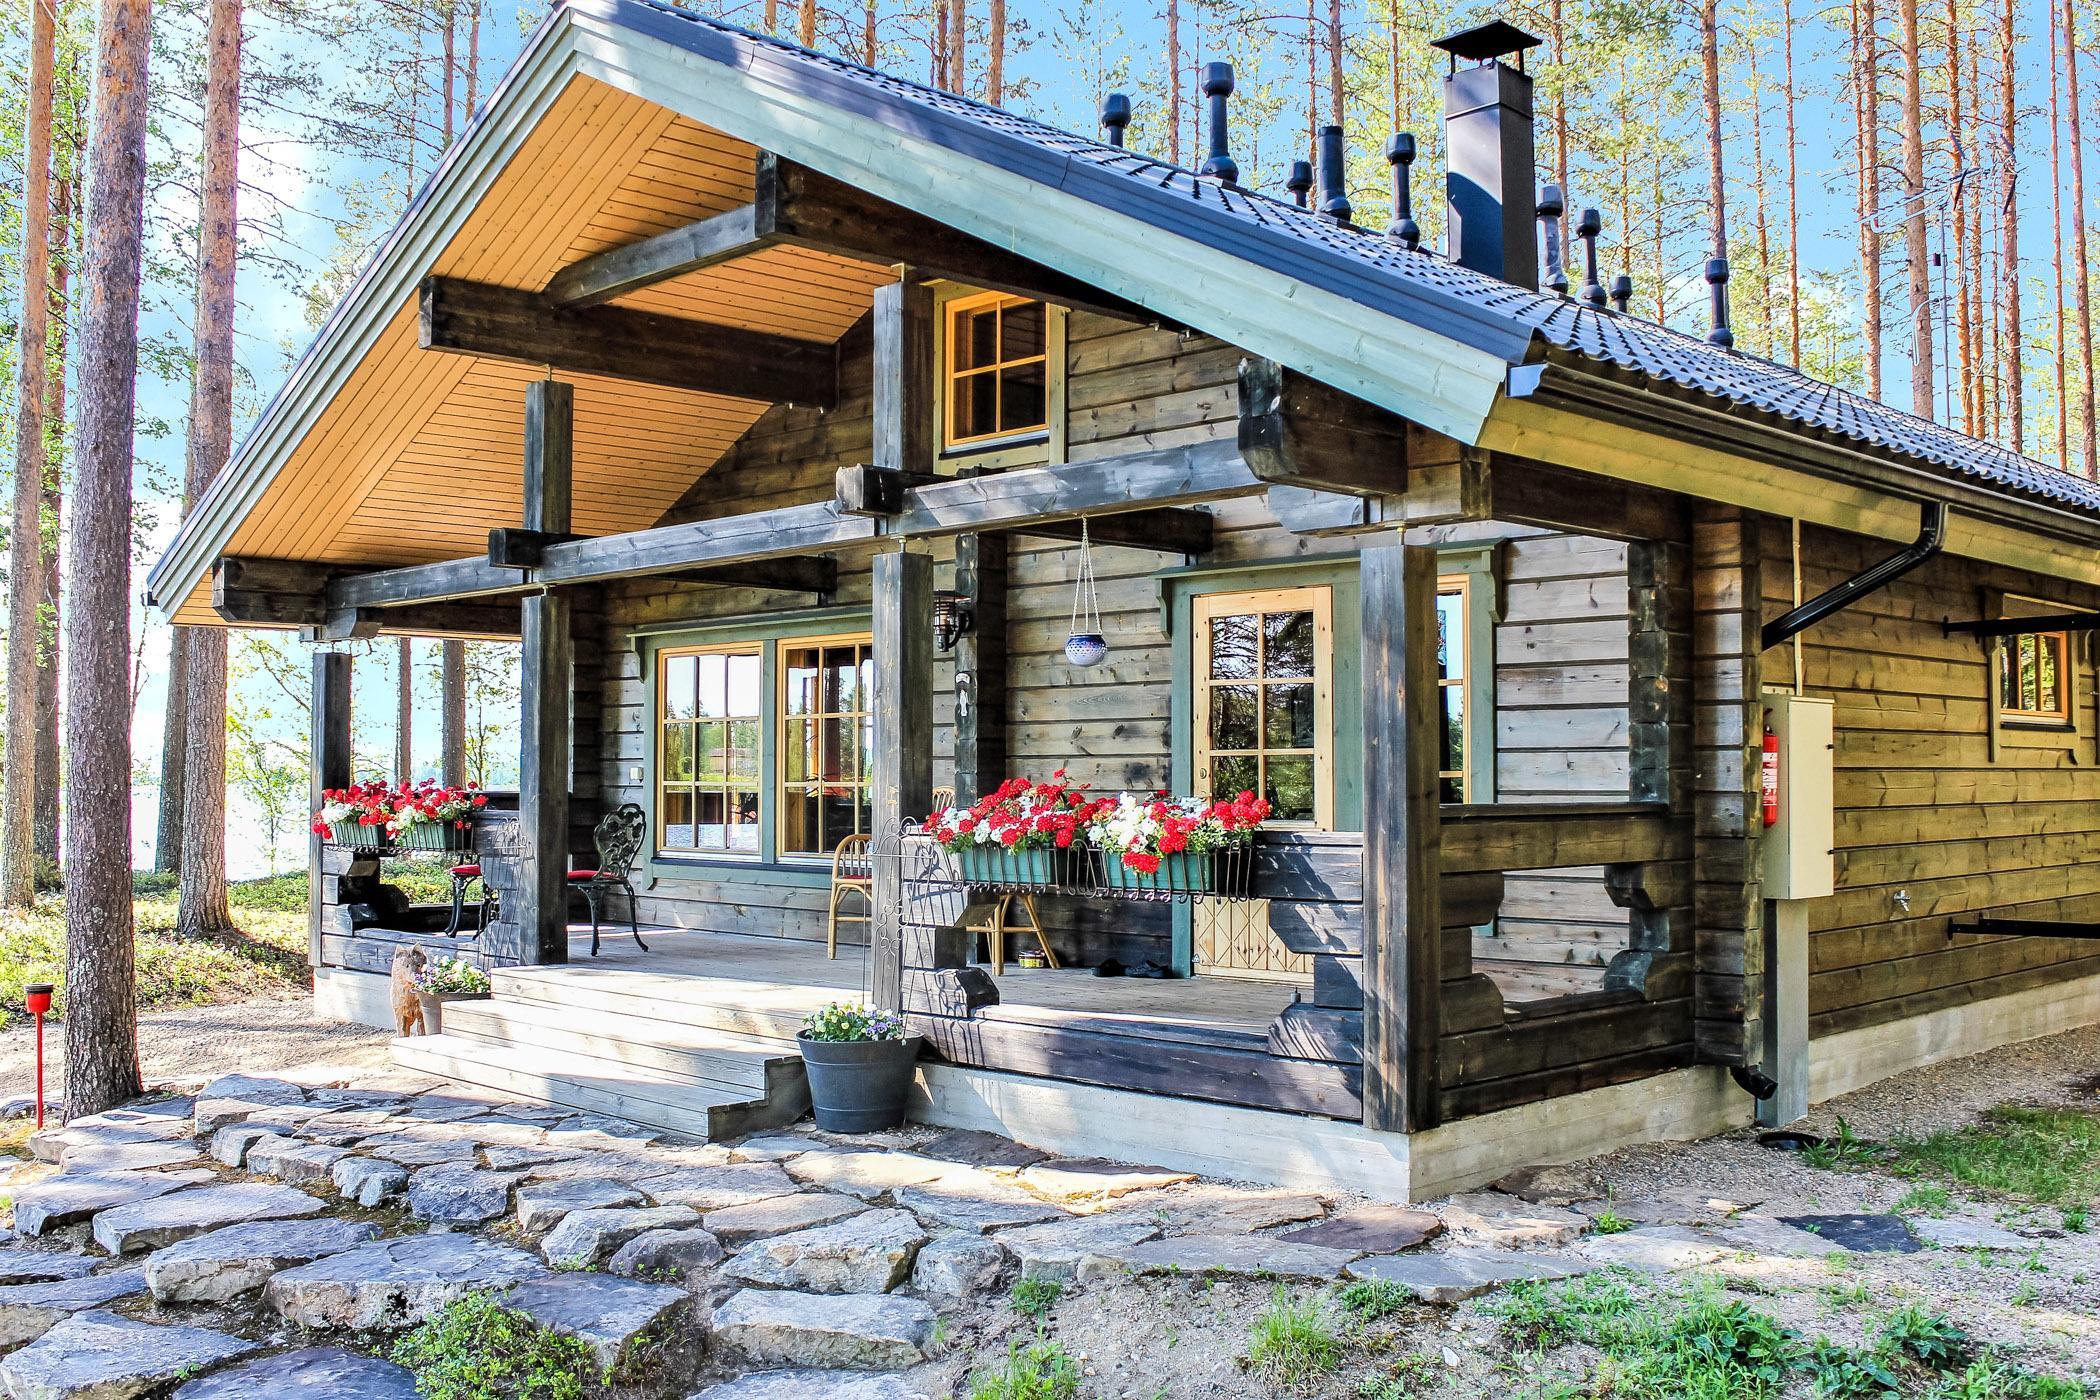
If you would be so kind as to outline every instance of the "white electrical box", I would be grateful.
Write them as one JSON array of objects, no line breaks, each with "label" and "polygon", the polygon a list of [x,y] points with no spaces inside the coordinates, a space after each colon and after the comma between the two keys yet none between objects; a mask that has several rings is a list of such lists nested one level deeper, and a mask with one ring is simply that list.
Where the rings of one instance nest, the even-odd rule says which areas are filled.
[{"label": "white electrical box", "polygon": [[1768,899],[1793,900],[1823,897],[1834,893],[1834,708],[1832,700],[1798,696],[1786,691],[1767,691],[1763,696],[1763,718],[1778,741],[1778,818],[1763,831],[1764,896]]}]

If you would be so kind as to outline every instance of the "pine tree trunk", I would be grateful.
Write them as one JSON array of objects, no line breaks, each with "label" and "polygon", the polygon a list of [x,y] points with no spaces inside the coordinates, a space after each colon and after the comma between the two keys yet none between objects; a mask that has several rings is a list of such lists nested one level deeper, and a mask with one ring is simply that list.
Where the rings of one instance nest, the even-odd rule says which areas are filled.
[{"label": "pine tree trunk", "polygon": [[465,731],[466,723],[466,707],[465,642],[447,639],[442,645],[441,662],[442,713],[441,730],[441,780],[448,786],[462,786],[466,778]]},{"label": "pine tree trunk", "polygon": [[467,55],[464,74],[464,100],[463,113],[470,122],[477,108],[478,94],[479,39],[482,0],[471,0],[467,42]]},{"label": "pine tree trunk", "polygon": [[1918,0],[1899,0],[1899,62],[1903,75],[1901,102],[1901,161],[1905,207],[1904,227],[1909,315],[1911,319],[1911,411],[1921,418],[1934,418],[1934,342],[1930,300],[1930,267],[1924,200],[1924,166],[1922,108],[1923,74],[1920,67]]},{"label": "pine tree trunk", "polygon": [[1168,102],[1167,120],[1168,138],[1168,159],[1171,164],[1178,165],[1182,162],[1181,130],[1182,108],[1181,62],[1178,0],[1166,0],[1165,15],[1165,55]]},{"label": "pine tree trunk", "polygon": [[863,24],[863,49],[862,62],[869,67],[875,67],[879,56],[877,31],[878,9],[877,0],[865,0]]},{"label": "pine tree trunk", "polygon": [[949,36],[950,90],[960,94],[965,93],[967,86],[967,0],[949,0]]},{"label": "pine tree trunk", "polygon": [[1699,35],[1702,71],[1702,98],[1709,171],[1708,191],[1712,257],[1726,258],[1728,254],[1724,158],[1719,71],[1717,0],[1701,0],[1699,10]]},{"label": "pine tree trunk", "polygon": [[50,334],[52,121],[57,21],[51,5],[33,0],[23,147],[25,199],[21,257],[22,299],[17,356],[17,420],[9,566],[9,609],[6,670],[8,691],[4,743],[4,793],[0,793],[0,904],[23,909],[33,904],[35,892],[36,707],[37,663],[43,604],[42,496],[48,458],[44,412],[48,393]]},{"label": "pine tree trunk", "polygon": [[1771,357],[1774,348],[1772,267],[1768,212],[1769,202],[1763,141],[1763,102],[1761,74],[1758,67],[1756,48],[1753,43],[1748,54],[1752,98],[1751,125],[1753,152],[1752,215],[1758,262],[1757,272],[1759,292],[1757,323],[1759,332],[1758,353]]},{"label": "pine tree trunk", "polygon": [[413,724],[414,712],[412,639],[406,636],[397,638],[396,681],[397,706],[394,767],[396,782],[405,785],[413,781]]},{"label": "pine tree trunk", "polygon": [[[207,37],[195,354],[186,494],[193,509],[230,454],[236,299],[238,166],[241,89],[242,0],[212,0]],[[177,931],[194,937],[234,928],[228,899],[225,838],[227,638],[222,628],[202,628],[193,633],[188,650],[184,826]],[[450,126],[450,8],[447,4],[447,122]]]},{"label": "pine tree trunk", "polygon": [[2053,0],[2050,4],[2050,154],[2052,222],[2052,255],[2054,300],[2053,371],[2059,469],[2070,470],[2068,427],[2070,409],[2067,402],[2066,323],[2064,292],[2063,222],[2061,206],[2062,163],[2059,92],[2060,52],[2059,12]]},{"label": "pine tree trunk", "polygon": [[[1952,278],[1955,295],[1954,315],[1956,348],[1955,382],[1963,432],[1977,436],[1978,407],[1973,393],[1974,365],[1974,328],[1965,275]],[[1946,13],[1947,121],[1950,170],[1960,171],[1965,163],[1961,139],[1963,132],[1963,70],[1956,0],[1948,0]],[[1968,250],[1968,225],[1967,190],[1962,188],[1951,202],[1954,254],[1958,261],[1964,258]],[[1952,418],[1957,404],[1949,402],[1948,413]]]},{"label": "pine tree trunk", "polygon": [[454,135],[454,108],[456,97],[456,73],[457,21],[456,4],[451,0],[444,0],[441,51],[442,75],[441,87],[443,114],[441,126],[443,149],[449,149]]},{"label": "pine tree trunk", "polygon": [[1799,222],[1797,142],[1797,94],[1793,56],[1791,0],[1782,0],[1781,31],[1783,50],[1786,113],[1785,134],[1786,143],[1788,298],[1789,328],[1789,363],[1798,367],[1801,360],[1800,226]]},{"label": "pine tree trunk", "polygon": [[995,106],[1002,104],[1004,93],[1004,54],[1006,39],[1006,0],[990,0],[988,15],[986,101]]},{"label": "pine tree trunk", "polygon": [[2000,167],[2003,183],[2001,238],[2001,319],[2004,349],[2001,359],[2004,380],[2002,420],[2009,446],[2016,453],[2024,453],[2023,351],[2020,305],[2020,270],[2018,246],[2018,112],[2015,70],[2015,0],[2002,0],[1999,18],[2000,58]]},{"label": "pine tree trunk", "polygon": [[1342,0],[1329,0],[1326,27],[1330,120],[1332,124],[1345,125],[1346,93],[1345,57]]},{"label": "pine tree trunk", "polygon": [[2073,302],[2079,384],[2078,413],[2082,472],[2090,479],[2100,480],[2100,440],[2095,431],[2095,406],[2094,363],[2090,300],[2090,276],[2085,224],[2085,194],[2082,148],[2082,116],[2078,84],[2078,47],[2075,8],[2071,0],[2063,0],[2063,31],[2065,60],[2065,99],[2069,124],[2068,141],[2072,179],[2071,196],[2071,240],[2073,255]]},{"label": "pine tree trunk", "polygon": [[[63,487],[56,454],[47,450],[43,483],[44,597],[36,687],[37,743],[34,827],[36,854],[56,869],[62,859],[59,840],[61,785],[60,625],[63,608],[59,545],[63,511]],[[59,172],[52,230],[51,318],[53,347],[44,422],[60,426],[67,421],[66,369],[69,357],[68,319],[71,303],[72,241],[77,231],[74,215],[81,164],[77,143]]]},{"label": "pine tree trunk", "polygon": [[[178,625],[171,628],[167,691],[164,716],[153,870],[164,873],[180,870],[183,834],[188,695],[183,680],[186,676],[193,628]],[[185,492],[185,511],[194,502]]]},{"label": "pine tree trunk", "polygon": [[1860,0],[1854,11],[1859,20],[1854,47],[1860,61],[1856,88],[1859,130],[1861,275],[1863,306],[1864,361],[1869,395],[1879,400],[1883,395],[1884,320],[1881,288],[1883,240],[1875,225],[1879,217],[1880,196],[1879,57],[1875,0]]},{"label": "pine tree trunk", "polygon": [[99,23],[84,313],[79,380],[82,386],[69,539],[72,598],[67,613],[68,664],[65,863],[67,889],[66,1046],[67,1107],[73,1116],[100,1112],[139,1093],[133,913],[130,882],[129,597],[133,454],[151,15],[151,0],[102,0]]},{"label": "pine tree trunk", "polygon": [[805,48],[814,49],[816,40],[817,5],[814,0],[802,0],[799,6],[797,34],[799,43]]}]

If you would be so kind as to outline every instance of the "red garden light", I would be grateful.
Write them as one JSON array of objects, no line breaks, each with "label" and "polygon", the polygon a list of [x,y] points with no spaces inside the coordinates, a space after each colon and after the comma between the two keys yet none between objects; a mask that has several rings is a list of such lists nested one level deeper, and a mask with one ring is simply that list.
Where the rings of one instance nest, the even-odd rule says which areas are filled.
[{"label": "red garden light", "polygon": [[34,983],[24,987],[24,1006],[26,1011],[34,1017],[36,1025],[36,1125],[39,1131],[44,1127],[44,1057],[43,1053],[44,1017],[51,1009],[54,989],[52,984]]}]

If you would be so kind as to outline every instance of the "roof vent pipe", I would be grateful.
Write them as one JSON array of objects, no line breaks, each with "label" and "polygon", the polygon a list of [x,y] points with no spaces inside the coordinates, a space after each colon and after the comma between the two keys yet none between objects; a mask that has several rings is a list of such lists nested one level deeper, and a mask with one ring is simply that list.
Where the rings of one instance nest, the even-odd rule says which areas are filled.
[{"label": "roof vent pipe", "polygon": [[1198,173],[1226,184],[1237,183],[1238,167],[1228,154],[1228,100],[1235,88],[1232,66],[1225,62],[1214,62],[1205,65],[1202,90],[1208,99],[1210,150]]},{"label": "roof vent pipe", "polygon": [[1292,195],[1295,206],[1302,209],[1308,206],[1308,197],[1314,183],[1312,162],[1299,160],[1291,163],[1284,188]]},{"label": "roof vent pipe", "polygon": [[1580,298],[1594,308],[1602,309],[1606,303],[1606,293],[1599,280],[1596,242],[1601,232],[1601,212],[1594,208],[1584,208],[1579,215],[1575,231],[1583,244],[1585,269]]},{"label": "roof vent pipe", "polygon": [[1386,148],[1386,157],[1393,171],[1393,219],[1386,232],[1411,252],[1419,246],[1420,229],[1412,216],[1411,193],[1411,166],[1417,155],[1415,138],[1410,133],[1398,133],[1389,139]]},{"label": "roof vent pipe", "polygon": [[[1450,70],[1443,84],[1446,131],[1447,255],[1460,265],[1529,289],[1538,287],[1537,241],[1534,229],[1536,174],[1533,128],[1533,81],[1523,69],[1523,53],[1541,41],[1506,22],[1494,21],[1433,41],[1451,56]],[[1514,56],[1517,67],[1502,60]],[[1461,59],[1476,65],[1461,68]]]},{"label": "roof vent pipe", "polygon": [[1725,258],[1713,258],[1706,261],[1704,277],[1711,290],[1712,326],[1706,338],[1708,342],[1725,349],[1733,347],[1734,337],[1730,328],[1727,287],[1730,276],[1729,264]]},{"label": "roof vent pipe", "polygon": [[1628,313],[1633,284],[1630,275],[1624,273],[1616,275],[1610,288],[1610,297],[1614,310],[1622,314]]},{"label": "roof vent pipe", "polygon": [[1318,173],[1320,193],[1318,212],[1340,223],[1349,223],[1353,212],[1345,191],[1343,128],[1338,125],[1321,126],[1318,135]]},{"label": "roof vent pipe", "polygon": [[1543,227],[1546,271],[1543,288],[1556,294],[1565,296],[1570,288],[1563,262],[1560,223],[1565,211],[1565,201],[1558,184],[1548,183],[1542,189],[1536,205],[1536,214]]},{"label": "roof vent pipe", "polygon": [[1125,131],[1132,118],[1132,107],[1130,97],[1121,93],[1110,93],[1101,101],[1100,122],[1105,131],[1108,144],[1121,149],[1125,144]]}]

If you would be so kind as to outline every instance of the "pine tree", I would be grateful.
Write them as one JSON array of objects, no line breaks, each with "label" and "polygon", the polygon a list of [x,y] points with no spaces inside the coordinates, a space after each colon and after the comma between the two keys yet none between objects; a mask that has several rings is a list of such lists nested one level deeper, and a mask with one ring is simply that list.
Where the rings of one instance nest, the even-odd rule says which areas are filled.
[{"label": "pine tree", "polygon": [[2061,154],[2061,120],[2059,99],[2060,43],[2060,13],[2054,0],[2048,4],[2050,29],[2050,149],[2054,317],[2052,341],[2053,355],[2053,378],[2058,465],[2064,472],[2070,469],[2066,372],[2066,315],[2064,289],[2063,224],[2061,197],[2063,170]]},{"label": "pine tree", "polygon": [[2078,81],[2078,44],[2074,0],[2063,0],[2063,30],[2065,65],[2065,102],[2067,110],[2071,176],[2071,242],[2073,253],[2073,300],[2079,396],[2077,404],[2082,470],[2089,479],[2100,480],[2100,440],[2095,431],[2095,396],[2088,246],[2086,239],[2082,120]]},{"label": "pine tree", "polygon": [[2004,376],[2002,434],[2015,453],[2025,452],[2025,430],[2023,392],[2023,338],[2021,325],[2018,190],[2018,107],[2015,72],[2015,0],[2001,0],[1999,15],[2000,93],[2000,167],[2002,188],[2000,324],[2003,328],[2000,362]]},{"label": "pine tree", "polygon": [[1881,399],[1884,320],[1882,301],[1883,239],[1877,227],[1880,216],[1880,65],[1875,0],[1854,0],[1852,11],[1854,19],[1853,51],[1857,57],[1855,91],[1862,302],[1865,340],[1864,359],[1868,396]]}]

